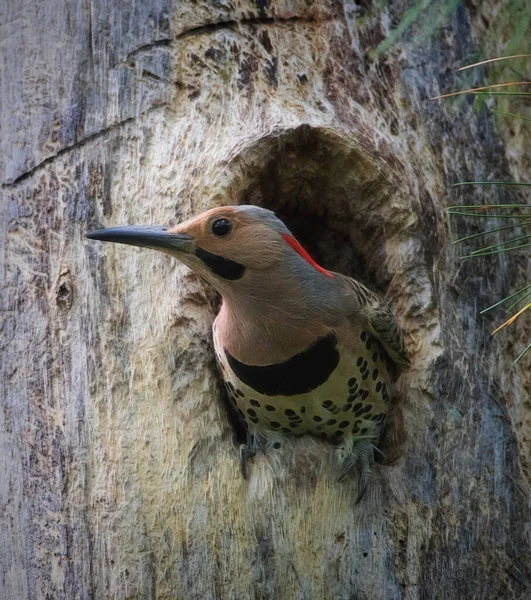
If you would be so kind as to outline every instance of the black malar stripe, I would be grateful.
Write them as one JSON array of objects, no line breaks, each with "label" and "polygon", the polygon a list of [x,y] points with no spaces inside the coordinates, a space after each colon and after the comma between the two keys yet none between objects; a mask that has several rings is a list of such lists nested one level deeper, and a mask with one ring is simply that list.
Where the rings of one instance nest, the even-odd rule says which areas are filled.
[{"label": "black malar stripe", "polygon": [[197,247],[195,251],[195,255],[204,262],[213,273],[227,280],[236,280],[241,278],[245,271],[245,266],[237,262],[209,252],[199,247]]}]

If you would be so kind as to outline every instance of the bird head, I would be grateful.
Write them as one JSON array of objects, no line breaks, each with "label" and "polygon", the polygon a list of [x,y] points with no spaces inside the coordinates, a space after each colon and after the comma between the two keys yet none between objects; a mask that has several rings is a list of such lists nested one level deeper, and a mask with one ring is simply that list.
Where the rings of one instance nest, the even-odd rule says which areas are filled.
[{"label": "bird head", "polygon": [[333,275],[319,267],[296,240],[286,226],[272,211],[260,207],[243,205],[213,208],[172,228],[158,227],[120,227],[98,230],[86,234],[91,239],[126,244],[155,249],[166,253],[176,258],[208,281],[222,294],[237,282],[248,280],[258,273],[284,263],[296,261],[302,261],[299,266],[308,265],[329,278]]}]

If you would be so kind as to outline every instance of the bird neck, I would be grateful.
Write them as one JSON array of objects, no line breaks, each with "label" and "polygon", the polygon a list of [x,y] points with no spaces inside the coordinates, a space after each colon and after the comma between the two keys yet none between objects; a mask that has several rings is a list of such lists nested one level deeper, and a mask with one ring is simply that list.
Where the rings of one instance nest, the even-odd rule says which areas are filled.
[{"label": "bird neck", "polygon": [[255,273],[239,284],[238,288],[224,290],[222,307],[216,321],[216,332],[226,351],[239,360],[248,364],[263,365],[281,362],[304,350],[318,338],[327,334],[338,322],[340,311],[334,280],[322,274],[299,272],[277,270],[273,273]]}]

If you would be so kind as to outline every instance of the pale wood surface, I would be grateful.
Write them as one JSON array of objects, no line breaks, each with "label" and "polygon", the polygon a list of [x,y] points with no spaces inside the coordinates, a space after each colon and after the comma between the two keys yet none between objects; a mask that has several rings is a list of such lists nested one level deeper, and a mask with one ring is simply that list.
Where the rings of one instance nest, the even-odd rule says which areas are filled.
[{"label": "pale wood surface", "polygon": [[[0,178],[1,368],[0,441],[0,599],[45,599],[403,599],[524,598],[530,591],[529,448],[529,359],[513,369],[514,350],[529,336],[529,327],[490,340],[493,322],[476,314],[519,280],[527,265],[497,261],[460,263],[447,228],[445,205],[463,201],[499,200],[504,190],[468,190],[460,197],[449,184],[471,176],[506,177],[504,146],[486,112],[426,100],[455,86],[453,73],[473,52],[474,23],[465,7],[435,38],[416,51],[391,53],[374,64],[366,54],[382,39],[402,4],[397,2],[361,27],[354,1],[207,1],[43,0],[39,2],[4,0],[0,9]],[[253,461],[247,483],[240,478],[236,443],[220,400],[209,329],[218,302],[213,292],[185,268],[155,252],[86,242],[86,230],[116,224],[166,224],[221,203],[257,202],[278,210],[325,266],[357,276],[388,297],[404,328],[414,367],[401,381],[407,442],[404,454],[390,466],[379,467],[369,496],[354,507],[355,483],[335,484],[329,448],[316,444]]]}]

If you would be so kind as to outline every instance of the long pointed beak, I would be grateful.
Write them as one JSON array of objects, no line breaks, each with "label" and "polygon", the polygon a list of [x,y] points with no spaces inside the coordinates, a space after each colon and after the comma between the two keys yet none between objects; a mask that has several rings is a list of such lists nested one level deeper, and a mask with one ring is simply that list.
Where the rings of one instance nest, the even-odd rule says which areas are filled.
[{"label": "long pointed beak", "polygon": [[193,253],[195,250],[195,243],[193,237],[186,234],[172,233],[166,228],[162,227],[153,227],[130,226],[126,227],[117,227],[98,230],[87,233],[85,237],[95,240],[125,244],[161,250],[188,253]]}]

